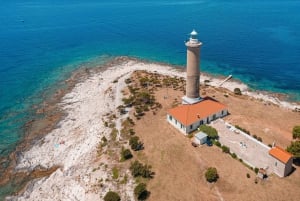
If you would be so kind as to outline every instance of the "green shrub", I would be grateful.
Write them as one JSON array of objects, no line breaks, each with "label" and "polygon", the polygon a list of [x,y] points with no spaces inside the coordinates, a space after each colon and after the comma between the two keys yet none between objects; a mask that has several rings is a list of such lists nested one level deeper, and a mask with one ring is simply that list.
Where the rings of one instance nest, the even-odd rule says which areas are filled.
[{"label": "green shrub", "polygon": [[102,142],[107,142],[107,140],[105,136],[104,136],[101,138]]},{"label": "green shrub", "polygon": [[240,130],[249,135],[251,134],[250,131],[247,130],[243,128],[238,125],[235,125],[236,128]]},{"label": "green shrub", "polygon": [[234,94],[238,95],[242,95],[242,93],[240,89],[241,88],[235,88],[234,90]]},{"label": "green shrub", "polygon": [[259,168],[255,167],[254,170],[255,173],[257,174],[259,170]]},{"label": "green shrub", "polygon": [[126,78],[128,79],[125,79],[125,83],[127,84],[131,83],[131,79],[130,78]]},{"label": "green shrub", "polygon": [[126,120],[132,125],[135,125],[134,121],[132,121],[134,120],[129,117],[128,116]]},{"label": "green shrub", "polygon": [[213,140],[214,139],[218,139],[218,133],[216,129],[210,126],[206,125],[201,125],[199,128],[199,130],[207,134],[209,138]]},{"label": "green shrub", "polygon": [[112,170],[112,178],[114,179],[118,179],[119,176],[119,172],[118,168],[114,167]]},{"label": "green shrub", "polygon": [[250,174],[248,173],[246,174],[247,178],[250,178]]},{"label": "green shrub", "polygon": [[293,139],[300,138],[300,125],[296,126],[293,128]]},{"label": "green shrub", "polygon": [[219,147],[221,147],[221,143],[218,141],[214,140],[213,143],[214,144]]},{"label": "green shrub", "polygon": [[137,136],[133,136],[131,137],[130,137],[129,141],[129,145],[130,145],[132,150],[137,151],[143,149],[143,144],[140,140],[139,142],[139,137]]},{"label": "green shrub", "polygon": [[219,176],[217,172],[217,169],[213,167],[209,167],[206,172],[205,175],[206,180],[209,182],[216,182],[218,180]]},{"label": "green shrub", "polygon": [[121,159],[123,160],[127,160],[133,157],[133,156],[130,150],[129,149],[125,149],[121,151]]},{"label": "green shrub", "polygon": [[130,135],[134,135],[135,133],[136,132],[132,129],[129,129],[129,131]]},{"label": "green shrub", "polygon": [[106,194],[104,198],[104,201],[120,201],[121,199],[119,195],[115,192],[111,191],[110,191],[107,193]]},{"label": "green shrub", "polygon": [[115,128],[113,128],[110,134],[112,140],[115,141],[118,133],[118,130]]},{"label": "green shrub", "polygon": [[137,185],[134,190],[134,194],[138,200],[146,200],[148,198],[149,194],[149,193],[146,188],[146,184],[145,183],[141,183]]},{"label": "green shrub", "polygon": [[262,138],[260,137],[257,138],[258,141],[262,142]]},{"label": "green shrub", "polygon": [[228,147],[224,145],[221,147],[221,148],[224,153],[230,153],[230,151],[229,147]]},{"label": "green shrub", "polygon": [[234,153],[231,154],[232,158],[236,159],[237,157],[238,156]]},{"label": "green shrub", "polygon": [[151,166],[149,165],[144,165],[138,161],[137,160],[132,163],[131,164],[130,169],[133,177],[137,177],[140,176],[144,178],[152,178],[154,173],[154,172],[151,171]]},{"label": "green shrub", "polygon": [[287,151],[294,155],[295,158],[300,158],[300,141],[294,141],[296,142],[291,142],[291,144],[287,147]]}]

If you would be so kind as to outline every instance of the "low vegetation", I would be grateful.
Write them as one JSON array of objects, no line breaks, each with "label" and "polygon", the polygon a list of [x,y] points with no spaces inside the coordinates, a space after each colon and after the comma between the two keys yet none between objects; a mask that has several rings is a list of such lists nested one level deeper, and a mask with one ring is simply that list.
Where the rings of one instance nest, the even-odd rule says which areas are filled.
[{"label": "low vegetation", "polygon": [[293,133],[292,131],[293,135],[293,139],[300,139],[300,125],[297,125],[299,126],[295,126],[293,129]]},{"label": "low vegetation", "polygon": [[205,175],[205,177],[207,181],[211,183],[212,182],[216,182],[218,180],[219,176],[217,172],[217,169],[214,167],[210,167],[206,170]]},{"label": "low vegetation", "polygon": [[130,150],[129,149],[125,149],[123,148],[121,152],[121,161],[124,161],[132,158],[133,156]]},{"label": "low vegetation", "polygon": [[300,159],[300,141],[293,141],[295,142],[291,142],[291,144],[287,147],[287,151],[291,153],[295,158]]},{"label": "low vegetation", "polygon": [[104,201],[120,201],[121,199],[119,195],[118,194],[118,193],[111,191],[110,191],[107,193],[106,194],[104,198]]},{"label": "low vegetation", "polygon": [[235,88],[234,90],[234,94],[238,95],[242,95],[242,93],[240,89],[241,88]]},{"label": "low vegetation", "polygon": [[130,136],[129,145],[130,145],[132,150],[137,151],[142,150],[143,148],[143,143],[140,141],[138,136],[132,136],[131,138]]},{"label": "low vegetation", "polygon": [[250,131],[247,130],[243,128],[238,125],[235,125],[236,128],[240,130],[249,135],[251,135]]},{"label": "low vegetation", "polygon": [[199,128],[199,130],[207,134],[210,139],[215,140],[213,139],[218,139],[218,134],[216,129],[210,126],[206,125],[201,125]]},{"label": "low vegetation", "polygon": [[146,200],[149,196],[150,192],[148,190],[147,192],[146,185],[145,183],[141,183],[139,184],[135,187],[134,192],[135,197],[139,200]]},{"label": "low vegetation", "polygon": [[224,145],[221,147],[221,148],[224,153],[230,153],[230,151],[229,147],[228,147]]},{"label": "low vegetation", "polygon": [[117,167],[114,167],[112,170],[112,178],[114,179],[118,179],[119,177],[119,171]]},{"label": "low vegetation", "polygon": [[137,161],[132,162],[130,168],[132,176],[134,177],[138,177],[140,176],[144,178],[152,178],[154,174],[155,173],[151,171],[151,166],[146,164],[145,165],[136,160]]}]

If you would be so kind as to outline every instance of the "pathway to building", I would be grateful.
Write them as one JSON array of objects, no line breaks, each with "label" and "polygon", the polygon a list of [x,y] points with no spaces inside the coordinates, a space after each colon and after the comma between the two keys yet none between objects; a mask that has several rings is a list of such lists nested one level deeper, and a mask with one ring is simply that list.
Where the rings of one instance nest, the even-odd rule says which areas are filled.
[{"label": "pathway to building", "polygon": [[255,139],[247,134],[237,129],[233,126],[226,122],[222,119],[218,119],[209,125],[213,127],[218,130],[219,139],[220,143],[225,146],[229,147],[231,152],[234,153],[246,163],[252,167],[263,168],[269,168],[270,158],[269,151],[271,148]]}]

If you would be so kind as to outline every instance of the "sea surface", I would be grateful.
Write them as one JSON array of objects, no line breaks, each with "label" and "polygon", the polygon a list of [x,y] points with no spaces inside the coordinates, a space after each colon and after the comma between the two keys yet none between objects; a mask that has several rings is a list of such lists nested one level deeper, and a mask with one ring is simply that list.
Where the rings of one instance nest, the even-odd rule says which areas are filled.
[{"label": "sea surface", "polygon": [[130,56],[157,62],[163,62],[175,65],[185,65],[186,57],[186,49],[184,42],[193,28],[199,32],[199,38],[203,43],[201,55],[201,70],[210,73],[218,75],[230,75],[246,83],[254,90],[264,90],[288,94],[291,100],[300,101],[300,0],[293,0],[251,0],[193,0],[189,1],[177,0],[84,0],[75,0],[71,1],[61,0],[1,0],[0,11],[0,156],[6,155],[13,150],[17,142],[23,138],[23,125],[32,118],[32,106],[42,102],[44,93],[53,90],[55,85],[68,77],[72,71],[83,66],[96,66],[116,56]]}]

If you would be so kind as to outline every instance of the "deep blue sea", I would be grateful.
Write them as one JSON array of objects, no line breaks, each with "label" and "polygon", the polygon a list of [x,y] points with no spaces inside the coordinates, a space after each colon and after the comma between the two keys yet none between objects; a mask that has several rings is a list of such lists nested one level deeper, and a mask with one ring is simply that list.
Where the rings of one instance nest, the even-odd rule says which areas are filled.
[{"label": "deep blue sea", "polygon": [[115,56],[125,55],[160,62],[184,66],[186,58],[186,50],[184,43],[192,29],[196,29],[203,44],[201,56],[202,61],[201,66],[202,71],[224,75],[232,74],[236,78],[246,83],[254,89],[286,93],[294,100],[300,100],[300,1],[264,0],[193,0],[189,1],[177,0],[96,0],[76,0],[72,1],[60,0],[1,0],[0,11],[0,155],[7,154],[22,137],[22,127],[26,121],[30,120],[32,105],[42,102],[42,92],[50,90],[56,83],[65,79],[73,70],[85,65],[93,66]]}]

